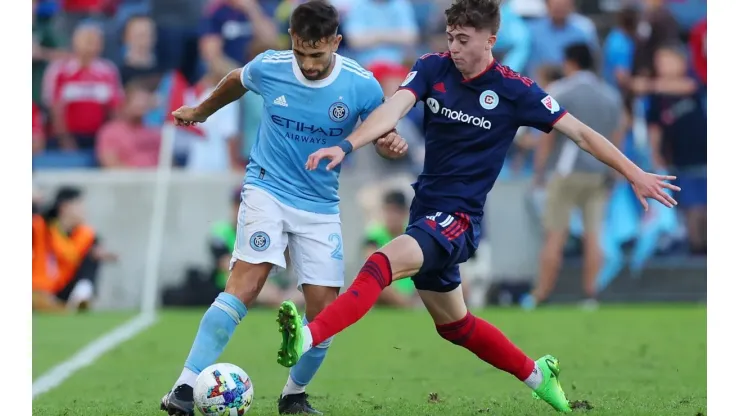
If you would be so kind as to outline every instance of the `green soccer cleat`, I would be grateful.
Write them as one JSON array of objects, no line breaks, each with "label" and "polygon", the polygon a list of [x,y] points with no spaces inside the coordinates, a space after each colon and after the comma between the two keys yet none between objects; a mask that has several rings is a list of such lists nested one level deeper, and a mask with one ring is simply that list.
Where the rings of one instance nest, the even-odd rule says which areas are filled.
[{"label": "green soccer cleat", "polygon": [[279,325],[279,331],[282,335],[282,340],[280,349],[278,352],[277,362],[284,367],[292,367],[296,365],[303,353],[303,335],[302,328],[303,324],[295,304],[291,301],[284,301],[279,308],[277,321]]},{"label": "green soccer cleat", "polygon": [[539,387],[532,392],[532,396],[536,399],[542,399],[558,411],[568,413],[572,410],[559,381],[559,376],[560,372],[559,361],[554,357],[550,355],[546,355],[535,362],[541,371],[543,376],[543,380]]}]

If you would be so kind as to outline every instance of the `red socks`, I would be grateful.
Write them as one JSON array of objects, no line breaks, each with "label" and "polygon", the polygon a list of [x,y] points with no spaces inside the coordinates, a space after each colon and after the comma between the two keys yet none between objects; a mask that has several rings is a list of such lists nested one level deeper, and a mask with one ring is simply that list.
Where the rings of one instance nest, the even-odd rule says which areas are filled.
[{"label": "red socks", "polygon": [[[355,323],[370,310],[377,300],[383,289],[392,283],[392,275],[389,260],[383,253],[375,252],[367,261],[350,287],[308,324],[311,333],[313,345],[317,345]],[[533,372],[536,363],[520,350],[499,330],[485,321],[469,313],[458,322],[437,326],[438,333],[448,341],[464,347],[492,366],[516,376],[520,381],[525,381]]]},{"label": "red socks", "polygon": [[317,345],[356,322],[370,310],[379,297],[383,289],[392,283],[392,273],[388,258],[382,253],[376,252],[370,256],[360,271],[357,277],[347,290],[315,317],[313,321],[307,324],[312,336],[312,344]]},{"label": "red socks", "polygon": [[533,360],[528,357],[517,347],[499,330],[484,320],[474,316],[469,312],[464,318],[456,322],[437,326],[437,331],[444,339],[468,349],[475,354],[482,360],[501,370],[508,372],[522,381],[526,380],[533,372],[535,364]]}]

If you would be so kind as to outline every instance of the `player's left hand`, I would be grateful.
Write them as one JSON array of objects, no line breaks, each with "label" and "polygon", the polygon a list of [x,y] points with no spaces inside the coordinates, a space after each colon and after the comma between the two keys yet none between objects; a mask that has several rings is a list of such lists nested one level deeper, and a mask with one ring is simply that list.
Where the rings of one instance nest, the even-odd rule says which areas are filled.
[{"label": "player's left hand", "polygon": [[325,170],[330,170],[332,169],[341,163],[345,156],[344,150],[338,146],[331,146],[333,147],[323,148],[318,150],[309,156],[305,166],[307,170],[315,170],[323,159],[329,159],[329,162]]},{"label": "player's left hand", "polygon": [[676,176],[654,174],[642,171],[638,176],[630,182],[634,192],[640,201],[645,211],[649,210],[647,199],[650,198],[655,200],[667,207],[671,208],[677,205],[676,200],[663,190],[668,189],[677,192],[681,190],[678,186],[671,184],[665,181],[671,181],[676,179]]},{"label": "player's left hand", "polygon": [[389,159],[397,159],[405,156],[408,150],[408,143],[399,135],[394,130],[384,136],[378,139],[375,145],[377,152],[383,157]]}]

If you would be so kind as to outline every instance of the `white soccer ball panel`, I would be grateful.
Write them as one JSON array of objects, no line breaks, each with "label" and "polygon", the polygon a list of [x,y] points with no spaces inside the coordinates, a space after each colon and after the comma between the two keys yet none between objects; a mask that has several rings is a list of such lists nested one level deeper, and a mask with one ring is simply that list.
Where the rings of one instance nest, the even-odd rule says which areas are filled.
[{"label": "white soccer ball panel", "polygon": [[195,407],[205,416],[240,416],[245,414],[251,406],[254,396],[254,392],[251,380],[245,371],[235,365],[227,363],[218,363],[208,367],[202,371],[196,380],[194,392]]}]

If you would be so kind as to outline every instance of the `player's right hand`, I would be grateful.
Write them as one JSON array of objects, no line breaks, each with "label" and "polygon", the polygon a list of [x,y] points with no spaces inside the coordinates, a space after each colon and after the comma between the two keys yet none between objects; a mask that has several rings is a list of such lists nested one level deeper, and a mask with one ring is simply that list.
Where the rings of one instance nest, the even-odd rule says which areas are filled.
[{"label": "player's right hand", "polygon": [[326,168],[329,171],[341,163],[344,158],[345,154],[344,150],[338,146],[332,146],[334,147],[323,148],[313,153],[309,156],[305,166],[307,170],[315,170],[323,159],[329,159],[329,162]]},{"label": "player's right hand", "polygon": [[197,108],[187,106],[183,106],[172,112],[172,116],[174,117],[176,127],[177,126],[191,126],[196,124],[205,122],[207,118],[202,116],[197,113]]},{"label": "player's right hand", "polygon": [[631,179],[631,184],[634,192],[646,212],[649,207],[647,199],[653,199],[659,202],[665,206],[671,208],[677,205],[676,200],[663,190],[668,189],[675,192],[679,192],[681,188],[668,182],[676,179],[676,177],[671,175],[660,175],[641,171],[635,178]]}]

